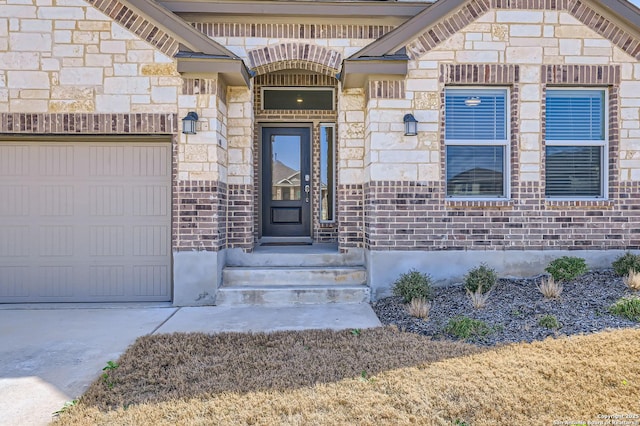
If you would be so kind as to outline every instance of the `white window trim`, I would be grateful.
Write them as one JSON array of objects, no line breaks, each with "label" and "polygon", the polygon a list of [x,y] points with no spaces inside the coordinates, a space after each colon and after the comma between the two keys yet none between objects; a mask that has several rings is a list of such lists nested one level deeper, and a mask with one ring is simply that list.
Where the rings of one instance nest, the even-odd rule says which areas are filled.
[{"label": "white window trim", "polygon": [[[603,113],[604,131],[604,140],[587,141],[575,140],[545,140],[544,145],[545,159],[546,157],[546,146],[598,146],[602,147],[601,152],[601,185],[602,195],[593,197],[579,196],[545,196],[545,199],[552,201],[607,201],[609,197],[609,118],[610,107],[609,100],[609,94],[606,87],[573,87],[559,86],[557,87],[547,87],[547,92],[558,90],[569,91],[573,90],[580,91],[595,91],[604,92],[604,109]],[[546,194],[546,172],[545,175],[545,189],[544,193]],[[546,159],[545,161],[545,170],[546,168]],[[545,97],[545,105],[546,103],[546,95]],[[545,119],[545,127],[546,125],[546,117]]]},{"label": "white window trim", "polygon": [[[506,91],[505,100],[505,132],[506,140],[450,140],[446,138],[446,122],[443,130],[445,137],[445,166],[444,175],[445,195],[447,191],[447,157],[446,159],[447,146],[454,145],[495,146],[504,146],[503,169],[503,190],[505,195],[501,197],[455,196],[446,195],[446,199],[450,201],[507,201],[511,199],[511,127],[511,92],[509,87],[499,86],[455,86],[453,87],[445,87],[445,96],[447,91],[466,90],[502,90]],[[446,101],[445,103],[445,115],[446,113]]]},{"label": "white window trim", "polygon": [[261,92],[260,105],[261,110],[264,110],[265,91],[276,91],[274,90],[283,91],[296,91],[300,90],[309,91],[331,91],[332,99],[331,97],[332,108],[331,112],[336,109],[336,92],[334,88],[329,86],[312,87],[302,86],[288,86],[284,87],[280,86],[264,86],[260,88]]}]

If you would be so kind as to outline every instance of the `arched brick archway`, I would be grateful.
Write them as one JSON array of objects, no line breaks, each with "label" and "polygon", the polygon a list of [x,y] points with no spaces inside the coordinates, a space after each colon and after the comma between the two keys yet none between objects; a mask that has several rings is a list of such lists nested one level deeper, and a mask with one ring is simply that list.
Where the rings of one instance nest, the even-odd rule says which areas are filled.
[{"label": "arched brick archway", "polygon": [[294,69],[311,71],[328,76],[334,77],[341,66],[342,56],[339,52],[325,48],[320,46],[302,43],[286,43],[252,50],[248,52],[250,67],[259,75],[281,70]]}]

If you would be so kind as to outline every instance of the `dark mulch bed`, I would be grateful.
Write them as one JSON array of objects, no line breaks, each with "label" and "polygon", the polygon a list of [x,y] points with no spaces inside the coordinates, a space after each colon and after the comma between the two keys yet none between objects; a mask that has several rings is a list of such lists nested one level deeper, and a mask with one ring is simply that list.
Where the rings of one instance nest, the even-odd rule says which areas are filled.
[{"label": "dark mulch bed", "polygon": [[[564,284],[564,289],[559,300],[546,300],[537,288],[542,277],[519,279],[500,279],[490,296],[487,306],[482,309],[474,309],[461,285],[435,289],[435,295],[429,317],[427,321],[411,317],[400,297],[391,297],[380,300],[372,305],[382,324],[394,324],[401,330],[433,337],[435,339],[452,339],[444,330],[449,320],[460,315],[484,321],[491,327],[492,331],[489,335],[470,339],[473,343],[487,346],[515,342],[541,340],[547,337],[591,333],[608,329],[638,327],[637,323],[609,314],[609,307],[617,300],[632,293],[610,269],[590,272],[575,280]],[[545,328],[537,323],[545,315],[554,315],[562,326],[557,330]]]}]

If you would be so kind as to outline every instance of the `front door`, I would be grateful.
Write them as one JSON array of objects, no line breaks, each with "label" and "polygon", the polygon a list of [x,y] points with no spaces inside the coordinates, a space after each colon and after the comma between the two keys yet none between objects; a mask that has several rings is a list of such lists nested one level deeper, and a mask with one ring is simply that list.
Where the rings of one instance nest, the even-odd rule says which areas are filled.
[{"label": "front door", "polygon": [[272,237],[311,237],[310,217],[311,181],[310,158],[310,129],[305,127],[263,127],[262,132],[262,198],[263,202],[262,221],[262,230],[263,236]]}]

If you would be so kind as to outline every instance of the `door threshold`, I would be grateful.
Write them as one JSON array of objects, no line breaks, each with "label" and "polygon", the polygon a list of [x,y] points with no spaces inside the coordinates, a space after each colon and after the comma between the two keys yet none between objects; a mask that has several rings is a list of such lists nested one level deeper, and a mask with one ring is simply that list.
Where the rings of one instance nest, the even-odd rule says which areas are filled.
[{"label": "door threshold", "polygon": [[260,246],[285,246],[289,245],[293,246],[300,245],[313,245],[313,240],[309,237],[263,237],[259,239],[258,244]]}]

